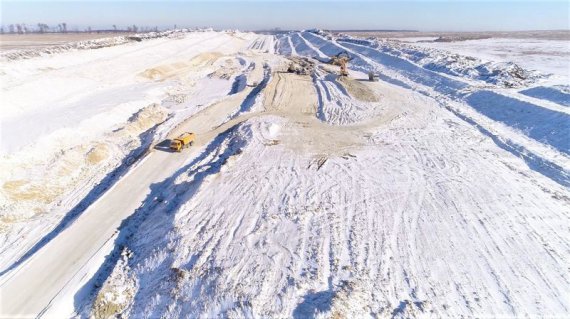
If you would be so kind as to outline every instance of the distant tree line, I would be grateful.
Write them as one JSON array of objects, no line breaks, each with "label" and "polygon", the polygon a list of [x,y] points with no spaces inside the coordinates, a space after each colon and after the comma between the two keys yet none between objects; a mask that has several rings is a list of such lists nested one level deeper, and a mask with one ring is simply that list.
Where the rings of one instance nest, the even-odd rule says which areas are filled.
[{"label": "distant tree line", "polygon": [[158,31],[158,27],[140,27],[136,25],[128,26],[120,30],[116,25],[112,25],[112,29],[103,29],[93,30],[91,26],[89,26],[83,30],[76,28],[70,31],[66,22],[64,22],[59,24],[51,26],[44,23],[38,23],[35,25],[28,25],[24,23],[18,24],[10,24],[6,26],[0,26],[0,33],[5,34],[5,33],[14,34],[39,33],[47,33],[90,32],[147,32]]}]

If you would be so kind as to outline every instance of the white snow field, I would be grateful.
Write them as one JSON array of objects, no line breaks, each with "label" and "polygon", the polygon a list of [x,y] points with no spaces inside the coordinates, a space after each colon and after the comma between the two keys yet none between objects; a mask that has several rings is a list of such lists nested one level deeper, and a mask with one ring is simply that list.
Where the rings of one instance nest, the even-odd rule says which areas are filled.
[{"label": "white snow field", "polygon": [[556,76],[561,83],[567,84],[570,80],[570,43],[565,40],[527,39],[492,38],[490,39],[470,40],[453,42],[419,42],[414,44],[423,47],[444,50],[463,55],[471,56],[489,61],[506,62],[513,62],[526,69],[533,69],[548,74],[552,74]]},{"label": "white snow field", "polygon": [[[144,318],[279,317],[312,318],[569,317],[570,311],[570,116],[567,86],[549,83],[553,76],[506,61],[489,61],[403,43],[359,39],[312,30],[272,36],[238,32],[176,32],[163,37],[93,49],[76,49],[2,56],[0,76],[2,88],[0,186],[0,317],[116,317]],[[352,56],[349,79],[337,77],[338,68],[325,63],[328,57],[345,50]],[[196,144],[178,154],[168,151],[168,140],[186,131],[196,132]],[[286,72],[289,64],[306,56],[315,69],[307,75]],[[370,70],[379,75],[379,82],[367,81]]]}]

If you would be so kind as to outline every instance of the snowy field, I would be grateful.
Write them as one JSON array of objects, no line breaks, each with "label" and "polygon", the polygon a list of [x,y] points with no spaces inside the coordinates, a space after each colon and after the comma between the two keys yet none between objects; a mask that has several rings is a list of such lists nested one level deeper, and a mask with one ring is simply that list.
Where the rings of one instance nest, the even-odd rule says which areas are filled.
[{"label": "snowy field", "polygon": [[554,31],[500,32],[468,32],[464,33],[450,32],[382,32],[354,33],[363,36],[394,40],[409,43],[424,48],[442,50],[461,55],[473,57],[487,61],[502,62],[513,62],[525,69],[536,70],[542,73],[556,75],[549,79],[549,83],[569,85],[570,81],[570,31]]},{"label": "snowy field", "polygon": [[85,41],[104,38],[115,37],[125,35],[129,35],[129,33],[123,32],[100,32],[86,33],[83,32],[79,33],[57,33],[35,34],[10,34],[6,33],[0,34],[0,51],[12,50],[33,49],[45,48],[52,46],[65,44],[76,41]]},{"label": "snowy field", "polygon": [[[113,39],[64,46],[55,51],[1,53],[0,79],[2,94],[0,169],[0,317],[4,316],[172,318],[189,317],[399,318],[452,317],[570,317],[570,107],[568,84],[563,74],[547,71],[568,63],[568,46],[495,39],[444,43],[428,43],[365,39],[313,30],[271,36],[237,32],[173,32],[136,42]],[[186,131],[196,132],[196,144],[180,153],[168,152],[168,140]],[[352,56],[349,78],[338,78],[338,68],[324,62],[344,49]],[[308,75],[285,72],[290,64],[305,57],[312,68]],[[516,60],[529,49],[553,59]],[[368,71],[378,74],[378,82],[368,82]],[[497,50],[515,52],[502,58]]]},{"label": "snowy field", "polygon": [[562,84],[566,84],[570,83],[570,40],[517,39],[501,38],[492,38],[490,39],[472,40],[453,42],[420,42],[415,44],[421,47],[432,48],[449,51],[457,54],[471,56],[490,61],[513,62],[526,69],[531,69],[539,71],[546,74],[552,74],[556,76],[553,80]]}]

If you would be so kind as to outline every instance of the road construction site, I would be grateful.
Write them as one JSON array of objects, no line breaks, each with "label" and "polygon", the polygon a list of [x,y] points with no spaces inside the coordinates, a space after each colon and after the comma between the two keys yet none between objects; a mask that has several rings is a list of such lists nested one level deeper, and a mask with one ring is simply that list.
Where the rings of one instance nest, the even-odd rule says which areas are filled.
[{"label": "road construction site", "polygon": [[[570,220],[570,149],[564,139],[570,113],[561,103],[520,93],[532,87],[528,81],[516,86],[506,70],[500,83],[425,69],[377,44],[351,38],[336,38],[317,29],[274,36],[237,32],[188,32],[135,43],[2,61],[2,88],[11,106],[2,115],[0,286],[0,317],[230,317],[336,317],[515,316],[559,315],[570,312],[567,265],[570,261],[569,230]],[[177,138],[188,146],[171,147]],[[38,93],[39,86],[51,93]]]}]

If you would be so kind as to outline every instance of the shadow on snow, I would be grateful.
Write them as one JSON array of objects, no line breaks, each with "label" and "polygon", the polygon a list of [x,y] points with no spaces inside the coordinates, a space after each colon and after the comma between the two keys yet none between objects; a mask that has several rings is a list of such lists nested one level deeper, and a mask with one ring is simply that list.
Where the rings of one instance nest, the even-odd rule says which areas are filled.
[{"label": "shadow on snow", "polygon": [[[239,124],[218,135],[206,148],[201,154],[190,163],[177,170],[173,175],[161,182],[150,185],[150,192],[135,213],[124,220],[119,227],[119,233],[115,240],[113,249],[96,273],[75,295],[75,311],[83,317],[90,317],[84,310],[90,308],[107,278],[110,276],[123,251],[135,233],[137,233],[143,224],[148,222],[148,227],[165,231],[144,234],[142,239],[150,250],[166,250],[164,237],[174,226],[175,213],[196,194],[202,184],[208,176],[219,173],[222,167],[231,156],[240,153],[242,148],[246,146],[246,141],[242,140],[232,143],[224,150],[220,150],[223,143],[228,137],[239,125]],[[169,254],[152,273],[165,274],[161,278],[141,276],[140,288],[135,295],[133,309],[142,309],[149,303],[144,297],[152,292],[156,293],[163,282],[175,275],[172,268],[174,260],[173,254]],[[146,315],[153,317],[162,317],[167,311],[166,307],[163,302],[161,307],[156,307],[154,312]],[[182,175],[192,176],[192,180],[176,184],[177,178]],[[211,155],[213,159],[193,169],[192,168],[208,158]],[[185,267],[192,268],[194,264],[192,260]]]},{"label": "shadow on snow", "polygon": [[58,225],[36,243],[22,256],[18,260],[8,267],[0,272],[1,276],[14,269],[26,261],[58,235],[66,229],[92,204],[99,198],[128,172],[128,170],[133,163],[144,156],[150,144],[152,136],[158,125],[149,130],[140,134],[139,139],[142,145],[129,153],[123,160],[120,165],[107,175],[76,205],[68,212]]}]

